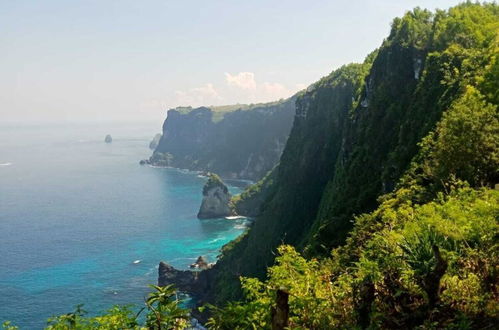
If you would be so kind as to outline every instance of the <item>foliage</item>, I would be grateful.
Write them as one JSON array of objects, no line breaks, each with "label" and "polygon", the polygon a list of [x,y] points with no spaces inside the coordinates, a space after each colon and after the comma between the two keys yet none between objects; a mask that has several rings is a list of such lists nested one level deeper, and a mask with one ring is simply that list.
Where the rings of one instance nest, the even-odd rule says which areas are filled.
[{"label": "foliage", "polygon": [[222,188],[224,192],[224,193],[228,193],[228,189],[221,179],[217,174],[213,173],[209,173],[208,175],[208,179],[204,186],[203,187],[203,195],[207,195],[209,190],[217,186]]},{"label": "foliage", "polygon": [[[255,321],[256,326],[268,319],[276,288],[291,283],[291,296],[307,279],[292,278],[293,270],[283,270],[280,282],[267,267],[276,259],[275,269],[283,269],[282,256],[275,258],[274,252],[282,243],[292,245],[310,260],[320,257],[319,267],[332,281],[332,290],[325,282],[320,292],[331,292],[326,306],[300,313],[299,305],[291,305],[293,326],[310,328],[339,327],[349,328],[474,327],[491,326],[495,317],[496,282],[497,192],[479,189],[494,186],[498,181],[498,134],[497,63],[499,8],[496,4],[464,3],[448,10],[432,13],[418,8],[394,21],[390,35],[379,49],[368,57],[363,64],[344,66],[313,85],[297,98],[297,116],[284,152],[277,168],[271,193],[266,196],[260,215],[248,233],[224,252],[216,267],[216,302],[235,300],[240,293],[244,299],[223,308],[214,309],[213,326],[237,326],[237,319],[231,320],[234,311],[259,302],[269,302],[261,309],[267,316]],[[269,277],[260,287],[258,299],[248,299],[244,280],[239,287],[235,282],[240,276],[262,278]],[[312,308],[321,301],[317,292],[311,291],[301,298]],[[309,266],[314,274],[321,274]],[[261,191],[257,185],[252,191]]]},{"label": "foliage", "polygon": [[178,306],[178,299],[173,300],[172,297],[176,296],[175,288],[171,285],[161,287],[154,285],[150,286],[156,290],[150,293],[146,301],[146,305],[149,311],[147,315],[146,325],[150,329],[182,329],[187,327],[188,323],[188,314],[186,310]]},{"label": "foliage", "polygon": [[[362,215],[355,226],[346,246],[333,250],[331,258],[320,260],[303,258],[293,247],[285,245],[279,247],[275,265],[269,268],[267,279],[263,282],[254,278],[241,278],[245,299],[239,302],[231,302],[222,308],[210,306],[213,315],[208,324],[212,329],[269,329],[271,308],[275,300],[275,293],[278,288],[285,288],[290,294],[290,327],[311,329],[368,327],[373,328],[395,328],[431,327],[458,328],[464,323],[473,328],[493,327],[499,314],[496,304],[498,279],[497,270],[499,266],[497,236],[499,232],[499,191],[487,189],[460,188],[421,206],[412,205],[405,192],[400,191],[384,201],[380,208],[373,213]],[[444,272],[437,278],[432,277],[438,267],[439,256],[446,265]],[[436,300],[433,306],[429,295],[432,284],[436,285]],[[434,254],[437,247],[440,254]],[[352,250],[352,246],[360,247]]]},{"label": "foliage", "polygon": [[5,321],[2,325],[2,329],[7,330],[18,330],[18,327],[16,326],[11,325],[11,322],[9,321]]},{"label": "foliage", "polygon": [[422,147],[432,149],[429,159],[424,166],[428,176],[432,176],[439,181],[447,181],[452,177],[457,177],[467,181],[474,186],[481,186],[494,183],[499,181],[499,113],[496,105],[486,102],[478,90],[469,85],[463,96],[454,102],[448,111],[443,114],[443,118],[438,124],[434,133],[423,140]]},{"label": "foliage", "polygon": [[275,193],[275,189],[277,185],[276,179],[277,175],[277,167],[275,167],[265,175],[266,176],[256,183],[249,186],[240,194],[233,196],[231,202],[234,207],[237,214],[253,217],[261,215],[261,211],[265,206],[265,201],[271,194]]}]

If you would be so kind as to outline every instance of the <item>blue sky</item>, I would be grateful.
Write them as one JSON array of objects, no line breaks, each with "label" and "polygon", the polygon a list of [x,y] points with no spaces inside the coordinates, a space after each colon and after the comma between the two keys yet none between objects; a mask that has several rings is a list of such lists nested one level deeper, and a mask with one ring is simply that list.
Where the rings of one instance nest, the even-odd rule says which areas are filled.
[{"label": "blue sky", "polygon": [[282,1],[222,1],[212,0],[190,1],[129,1],[125,0],[51,1],[0,0],[0,117],[3,121],[162,120],[168,108],[180,105],[213,105],[270,101],[289,96],[343,64],[362,61],[369,52],[379,46],[388,33],[393,18],[416,6],[432,9],[449,7],[460,2],[450,0]]}]

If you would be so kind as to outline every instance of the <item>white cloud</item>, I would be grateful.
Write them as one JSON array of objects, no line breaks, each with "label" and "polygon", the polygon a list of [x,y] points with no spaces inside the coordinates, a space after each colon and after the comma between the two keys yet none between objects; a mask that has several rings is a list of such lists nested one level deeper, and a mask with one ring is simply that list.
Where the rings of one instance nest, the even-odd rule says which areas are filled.
[{"label": "white cloud", "polygon": [[304,84],[297,84],[290,88],[280,83],[274,82],[265,82],[261,83],[256,81],[254,72],[240,72],[236,74],[231,74],[226,72],[225,75],[227,85],[231,90],[231,98],[237,97],[237,101],[243,103],[267,102],[289,97],[298,91],[306,87]]},{"label": "white cloud", "polygon": [[140,105],[141,110],[145,112],[159,112],[179,106],[190,106],[195,107],[217,105],[243,103],[251,103],[270,102],[289,97],[307,86],[303,84],[297,84],[289,87],[283,84],[276,82],[257,82],[253,72],[240,72],[235,74],[225,73],[225,84],[221,84],[216,86],[212,83],[208,83],[199,87],[189,88],[191,89],[171,91],[169,97],[152,99],[142,102]]},{"label": "white cloud", "polygon": [[283,98],[289,97],[293,92],[288,89],[283,85],[279,83],[275,83],[265,82],[260,86],[261,93],[265,100],[277,100]]},{"label": "white cloud", "polygon": [[231,75],[231,74],[226,72],[225,74],[227,85],[237,87],[244,90],[254,90],[258,87],[257,86],[254,73],[250,72],[241,72],[235,75]]},{"label": "white cloud", "polygon": [[175,91],[176,98],[175,103],[178,105],[190,105],[195,106],[208,105],[212,105],[221,102],[222,98],[219,93],[215,88],[212,83],[208,83],[203,86],[190,89],[186,91]]}]

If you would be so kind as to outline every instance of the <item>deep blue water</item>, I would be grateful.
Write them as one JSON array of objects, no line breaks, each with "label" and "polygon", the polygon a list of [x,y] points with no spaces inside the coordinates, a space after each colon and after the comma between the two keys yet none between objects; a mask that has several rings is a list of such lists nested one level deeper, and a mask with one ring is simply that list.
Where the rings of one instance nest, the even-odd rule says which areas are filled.
[{"label": "deep blue water", "polygon": [[[150,155],[149,141],[160,128],[149,124],[88,125],[65,125],[10,127],[0,127],[0,321],[9,320],[23,329],[38,329],[43,327],[48,316],[70,312],[76,304],[83,303],[85,309],[91,313],[101,312],[115,304],[133,303],[140,307],[148,291],[147,284],[157,282],[157,265],[162,259],[179,268],[185,268],[200,255],[206,255],[210,261],[214,261],[221,246],[239,235],[245,229],[242,221],[218,220],[197,220],[196,215],[201,199],[201,192],[205,179],[194,174],[173,169],[155,168],[138,165],[138,161]],[[102,141],[107,133],[113,136],[113,144],[106,144]],[[233,193],[240,192],[239,188],[231,187]]]}]

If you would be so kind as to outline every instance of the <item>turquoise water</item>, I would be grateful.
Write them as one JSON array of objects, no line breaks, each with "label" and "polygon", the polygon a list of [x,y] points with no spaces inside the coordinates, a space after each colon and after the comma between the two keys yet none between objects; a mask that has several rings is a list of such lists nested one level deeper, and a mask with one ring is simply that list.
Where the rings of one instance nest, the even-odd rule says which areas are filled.
[{"label": "turquoise water", "polygon": [[[173,169],[156,168],[138,165],[138,161],[149,156],[148,143],[159,128],[151,124],[89,125],[75,126],[64,125],[11,127],[0,127],[0,321],[9,320],[23,329],[38,329],[43,327],[48,316],[70,312],[76,304],[83,303],[86,310],[93,314],[117,304],[135,303],[139,307],[148,291],[147,284],[157,282],[157,264],[163,260],[179,268],[185,268],[200,255],[205,255],[214,262],[221,246],[239,235],[244,229],[243,221],[217,220],[198,220],[196,216],[201,200],[201,192],[205,179],[196,174]],[[107,133],[113,136],[113,144],[106,144],[102,141]],[[233,186],[230,191],[237,193],[241,189]]]}]

